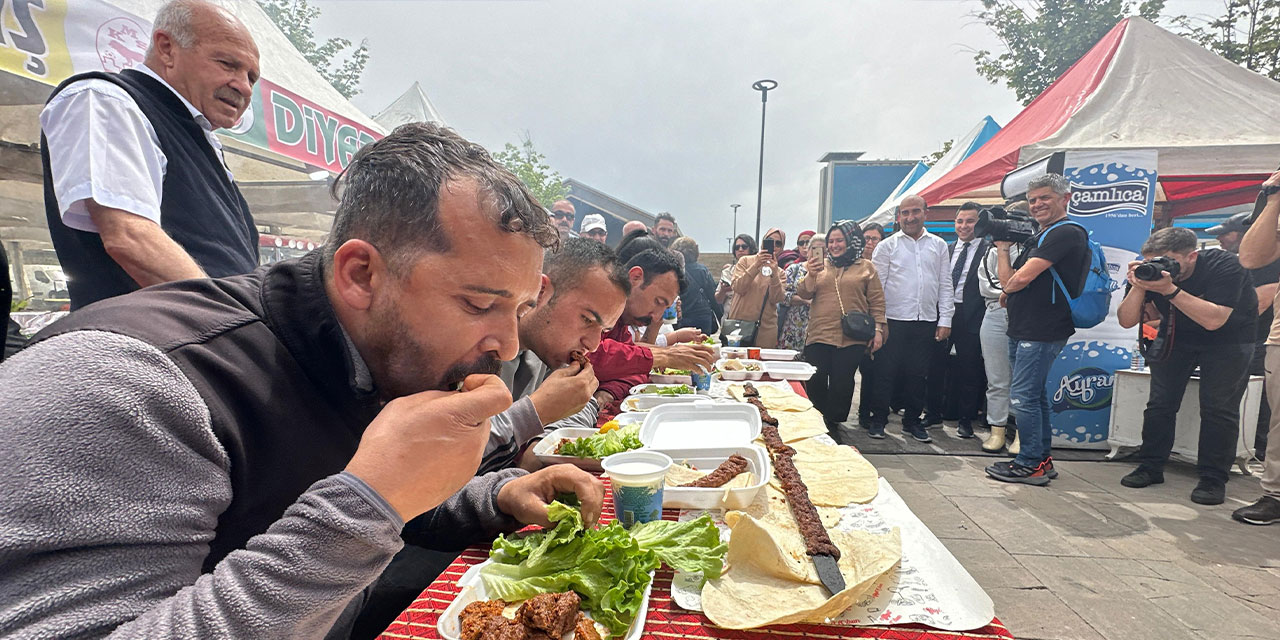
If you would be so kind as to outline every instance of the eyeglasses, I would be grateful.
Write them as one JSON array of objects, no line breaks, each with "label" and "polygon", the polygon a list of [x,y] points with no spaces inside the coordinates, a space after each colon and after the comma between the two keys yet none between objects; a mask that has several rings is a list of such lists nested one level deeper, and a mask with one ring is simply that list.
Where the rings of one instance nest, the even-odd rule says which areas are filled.
[{"label": "eyeglasses", "polygon": [[799,247],[804,247],[808,245],[809,241],[808,239],[803,239],[798,241],[798,243],[797,243]]},{"label": "eyeglasses", "polygon": [[745,251],[749,250],[749,249],[748,245],[742,244],[735,244],[733,248],[736,251],[740,250]]}]

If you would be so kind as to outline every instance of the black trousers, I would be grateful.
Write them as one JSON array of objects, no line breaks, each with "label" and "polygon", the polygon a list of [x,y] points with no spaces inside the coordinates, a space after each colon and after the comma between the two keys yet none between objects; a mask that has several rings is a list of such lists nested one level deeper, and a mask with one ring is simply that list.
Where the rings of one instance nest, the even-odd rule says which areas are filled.
[{"label": "black trousers", "polygon": [[954,358],[951,354],[951,339],[939,342],[935,342],[931,349],[929,365],[926,375],[926,395],[925,418],[938,421],[957,418],[957,400],[954,390]]},{"label": "black trousers", "polygon": [[870,412],[872,401],[872,390],[874,386],[874,372],[875,366],[874,359],[878,354],[865,354],[859,364],[858,371],[861,376],[862,385],[859,394],[858,412],[859,426],[866,427],[869,422]]},{"label": "black trousers", "polygon": [[855,345],[839,348],[829,344],[816,343],[807,345],[804,350],[805,360],[817,369],[806,385],[806,391],[810,399],[829,424],[838,424],[846,421],[851,407],[855,384],[854,377],[867,347],[863,345]]},{"label": "black trousers", "polygon": [[[1263,457],[1267,448],[1271,414],[1268,398],[1264,392],[1260,402],[1258,420],[1254,445],[1255,452],[1258,457]],[[1264,364],[1266,348],[1265,342],[1255,344],[1252,360],[1250,364],[1249,375],[1265,376],[1265,368]]]},{"label": "black trousers", "polygon": [[889,403],[897,386],[903,391],[903,426],[920,425],[926,392],[925,376],[935,342],[936,322],[924,321],[904,321],[888,320],[888,340],[875,357],[873,373],[874,383],[869,419],[871,424],[886,425],[889,417]]},{"label": "black trousers", "polygon": [[[978,327],[966,322],[962,304],[957,304],[951,333],[948,340],[936,343],[927,376],[927,392],[926,417],[940,419],[954,419],[971,423],[977,420],[985,398],[986,379],[979,332],[982,317],[978,316]],[[951,354],[953,347],[956,354]]]},{"label": "black trousers", "polygon": [[1142,466],[1161,471],[1168,459],[1174,442],[1176,415],[1180,408],[1189,378],[1196,367],[1200,366],[1199,387],[1200,419],[1197,466],[1200,477],[1227,482],[1229,469],[1235,458],[1236,443],[1239,433],[1239,407],[1248,379],[1248,368],[1254,349],[1253,343],[1198,346],[1183,344],[1175,346],[1167,361],[1148,363],[1151,370],[1151,390],[1144,416],[1142,445],[1137,456]]}]

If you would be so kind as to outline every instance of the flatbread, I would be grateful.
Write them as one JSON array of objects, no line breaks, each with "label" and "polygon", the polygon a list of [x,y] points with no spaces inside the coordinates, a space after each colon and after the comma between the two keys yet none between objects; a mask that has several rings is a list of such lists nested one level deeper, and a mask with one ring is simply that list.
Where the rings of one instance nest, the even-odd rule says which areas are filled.
[{"label": "flatbread", "polygon": [[730,512],[725,519],[732,529],[727,559],[729,568],[720,578],[706,582],[701,594],[703,611],[713,623],[726,628],[743,629],[797,622],[821,623],[836,617],[872,590],[879,578],[893,569],[901,559],[901,538],[897,528],[887,534],[873,534],[861,531],[829,531],[830,538],[842,550],[839,564],[847,588],[831,597],[819,581],[811,559],[805,554],[803,540],[793,522],[789,528],[782,523],[758,520],[740,512]]},{"label": "flatbread", "polygon": [[[714,471],[716,467],[711,467],[704,470],[696,470],[682,463],[677,463],[668,469],[665,479],[665,487],[675,487],[692,482]],[[755,476],[750,470],[739,474],[720,487],[714,488],[723,490],[747,487],[755,482]]]},{"label": "flatbread", "polygon": [[[853,504],[864,504],[874,499],[879,492],[878,472],[863,456],[850,447],[839,445],[830,445],[811,438],[810,439],[787,443],[797,451],[793,461],[808,489],[810,501],[816,506],[843,507]],[[776,477],[771,477],[770,486],[780,491],[782,486]]]},{"label": "flatbread", "polygon": [[[794,527],[794,517],[791,513],[784,493],[773,484],[766,484],[757,494],[752,503],[742,511],[758,520],[785,520],[791,524],[787,526]],[[837,526],[843,515],[840,508],[816,506],[822,524],[829,530]]]},{"label": "flatbread", "polygon": [[[813,405],[811,401],[789,389],[784,389],[770,385],[755,385],[761,401],[771,412],[776,411],[797,412],[812,409]],[[737,400],[744,401],[744,383],[734,383],[727,386],[729,393]]]},{"label": "flatbread", "polygon": [[827,426],[820,413],[815,408],[800,412],[780,411],[775,413],[771,411],[770,414],[779,421],[778,427],[780,436],[784,442],[789,444],[794,442],[811,438],[815,436],[828,433]]}]

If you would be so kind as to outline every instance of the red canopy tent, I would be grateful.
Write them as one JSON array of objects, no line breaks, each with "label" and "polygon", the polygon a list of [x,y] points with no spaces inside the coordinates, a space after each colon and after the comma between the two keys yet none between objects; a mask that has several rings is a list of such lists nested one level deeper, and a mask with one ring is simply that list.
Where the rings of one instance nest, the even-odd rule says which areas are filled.
[{"label": "red canopy tent", "polygon": [[930,204],[949,205],[946,201],[998,196],[1000,181],[1006,173],[1056,151],[1091,149],[1158,149],[1163,216],[1172,217],[1252,202],[1260,182],[1280,164],[1280,84],[1231,62],[1144,19],[1134,17],[1122,21],[979,150],[919,194]]}]

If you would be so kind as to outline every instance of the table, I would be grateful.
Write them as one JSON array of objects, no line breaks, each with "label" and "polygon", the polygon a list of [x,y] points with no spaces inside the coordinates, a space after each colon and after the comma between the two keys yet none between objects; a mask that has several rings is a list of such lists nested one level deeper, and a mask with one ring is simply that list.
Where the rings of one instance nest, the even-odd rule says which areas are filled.
[{"label": "table", "polygon": [[[1121,369],[1115,373],[1108,439],[1110,451],[1105,457],[1109,460],[1114,459],[1122,448],[1141,447],[1143,416],[1150,390],[1150,371],[1146,369],[1138,371]],[[1188,383],[1183,401],[1176,419],[1173,455],[1194,464],[1197,458],[1200,421],[1199,394],[1199,377],[1191,377]],[[1254,455],[1253,447],[1260,404],[1264,391],[1264,377],[1251,375],[1240,405],[1240,426],[1236,450],[1236,465],[1246,475],[1251,475],[1247,463]]]},{"label": "table", "polygon": [[[891,640],[938,640],[991,639],[1012,640],[1014,636],[997,618],[985,627],[967,632],[944,631],[917,625],[867,626],[853,627],[806,624],[781,625],[752,630],[730,630],[715,626],[702,613],[684,610],[674,603],[671,596],[672,571],[664,565],[655,575],[642,637],[648,639],[691,638],[709,638],[741,640],[763,640],[809,638],[824,639],[851,638],[873,638]],[[469,568],[488,559],[488,545],[467,548],[380,636],[380,640],[440,639],[436,627],[440,616],[460,591],[457,582]],[[606,499],[600,522],[613,520],[612,500]],[[676,520],[681,512],[677,509],[664,509],[663,519]],[[791,382],[797,393],[804,395],[803,387],[797,382]]]}]

